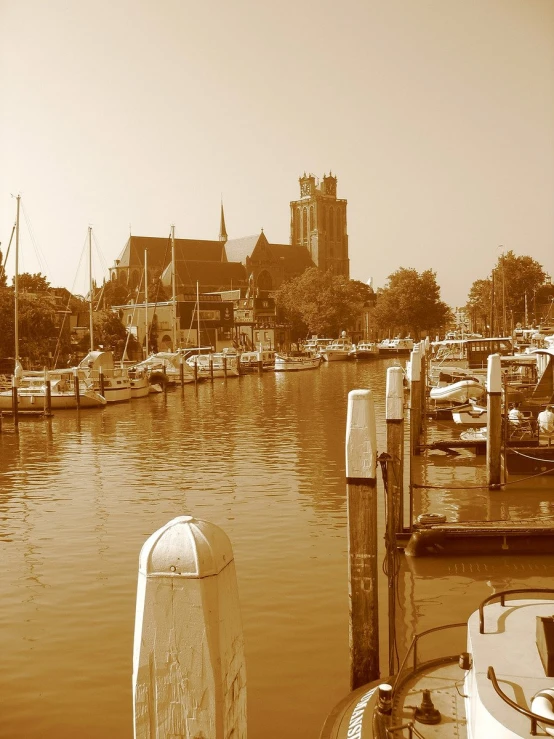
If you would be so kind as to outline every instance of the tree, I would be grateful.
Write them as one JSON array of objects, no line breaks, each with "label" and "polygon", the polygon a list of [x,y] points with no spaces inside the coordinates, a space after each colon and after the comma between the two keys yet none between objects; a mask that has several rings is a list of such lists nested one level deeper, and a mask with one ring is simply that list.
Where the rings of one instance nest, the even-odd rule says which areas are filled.
[{"label": "tree", "polygon": [[338,336],[339,332],[352,326],[360,314],[365,303],[373,297],[373,290],[363,283],[312,267],[306,270],[300,275],[282,284],[275,296],[278,311],[292,327],[292,336],[294,340],[300,339],[311,333],[321,335]]},{"label": "tree", "polygon": [[[50,356],[54,353],[59,335],[59,320],[58,305],[51,295],[41,295],[40,299],[30,294],[20,294],[18,304],[19,321],[18,319],[19,353],[28,367],[40,367],[50,364]],[[15,320],[14,293],[13,288],[0,288],[0,324],[2,328],[0,335],[0,356],[14,356],[15,350]]]},{"label": "tree", "polygon": [[477,321],[473,328],[486,328],[489,334],[509,333],[517,322],[525,323],[532,314],[539,313],[535,320],[540,320],[541,302],[547,303],[551,288],[546,282],[547,275],[542,266],[535,260],[528,256],[517,256],[510,250],[499,257],[490,277],[474,281],[470,289],[466,307],[473,319]]},{"label": "tree", "polygon": [[[18,277],[18,287],[19,293],[39,293],[46,292],[50,289],[50,284],[46,278],[40,273],[31,274],[29,273],[21,273]],[[13,279],[13,283],[15,286],[15,276]]]},{"label": "tree", "polygon": [[374,313],[375,324],[383,331],[405,334],[409,333],[418,340],[422,331],[429,333],[443,328],[452,318],[452,312],[448,306],[440,300],[440,289],[436,282],[436,273],[429,269],[420,274],[414,268],[401,268],[388,277],[387,285],[377,291],[377,298]]},{"label": "tree", "polygon": [[0,288],[6,287],[7,285],[7,278],[4,265],[4,259],[1,249],[0,251]]}]

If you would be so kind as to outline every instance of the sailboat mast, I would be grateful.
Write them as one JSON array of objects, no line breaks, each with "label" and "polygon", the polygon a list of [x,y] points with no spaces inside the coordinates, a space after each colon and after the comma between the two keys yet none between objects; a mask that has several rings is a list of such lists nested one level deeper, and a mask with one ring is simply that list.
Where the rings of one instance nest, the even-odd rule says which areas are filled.
[{"label": "sailboat mast", "polygon": [[15,259],[14,292],[15,323],[14,327],[15,347],[15,366],[17,367],[19,360],[19,331],[18,327],[19,317],[19,296],[18,283],[19,261],[19,227],[20,205],[20,195],[17,195],[16,225]]},{"label": "sailboat mast", "polygon": [[196,303],[197,323],[198,343],[198,347],[201,347],[200,326],[200,321],[199,300],[199,283],[197,280],[197,299]]},{"label": "sailboat mast", "polygon": [[175,249],[174,224],[171,227],[172,260],[172,292],[173,326],[173,351],[177,351],[176,323],[177,319],[176,312],[176,284],[175,261]]},{"label": "sailboat mast", "polygon": [[148,284],[147,261],[147,251],[145,248],[144,255],[144,262],[145,284],[145,358],[148,357],[149,347],[149,341],[148,318]]},{"label": "sailboat mast", "polygon": [[90,225],[88,229],[89,263],[89,321],[90,343],[90,351],[94,351],[93,330],[93,291],[92,268],[92,249],[91,238],[92,228]]}]

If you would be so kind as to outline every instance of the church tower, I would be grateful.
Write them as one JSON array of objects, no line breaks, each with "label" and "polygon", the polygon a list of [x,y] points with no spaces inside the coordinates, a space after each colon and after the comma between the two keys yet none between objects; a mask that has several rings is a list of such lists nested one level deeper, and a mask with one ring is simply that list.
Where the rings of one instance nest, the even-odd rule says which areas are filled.
[{"label": "church tower", "polygon": [[337,274],[349,277],[348,237],[347,232],[347,200],[337,198],[337,178],[330,173],[324,176],[321,182],[317,181],[314,175],[305,173],[299,178],[300,192],[300,199],[290,203],[291,213],[291,225],[290,242],[292,246],[305,247],[318,268],[325,271],[330,270]]}]

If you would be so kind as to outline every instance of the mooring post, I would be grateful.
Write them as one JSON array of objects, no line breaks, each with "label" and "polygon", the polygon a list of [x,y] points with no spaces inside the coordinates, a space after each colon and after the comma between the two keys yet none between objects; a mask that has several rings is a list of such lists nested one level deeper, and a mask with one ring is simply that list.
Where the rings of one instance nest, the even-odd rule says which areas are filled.
[{"label": "mooring post", "polygon": [[263,365],[262,352],[259,350],[257,353],[257,365],[258,373],[262,375],[263,369]]},{"label": "mooring post", "polygon": [[419,349],[415,349],[411,352],[410,359],[410,375],[409,379],[410,383],[410,447],[411,455],[419,455],[419,444],[421,429],[421,357]]},{"label": "mooring post", "polygon": [[46,379],[45,384],[45,412],[49,417],[51,414],[51,380]]},{"label": "mooring post", "polygon": [[179,357],[179,375],[181,387],[183,390],[184,386],[184,359],[182,353]]},{"label": "mooring post", "polygon": [[78,370],[76,366],[73,370],[74,390],[76,401],[77,408],[80,408],[80,392],[79,383]]},{"label": "mooring post", "polygon": [[419,343],[419,348],[421,360],[420,369],[420,383],[421,389],[420,398],[421,402],[420,417],[420,431],[423,432],[425,425],[427,410],[427,342],[424,340]]},{"label": "mooring post", "polygon": [[133,710],[135,739],[172,739],[176,737],[203,737],[207,739],[246,738],[246,676],[242,627],[232,546],[225,532],[213,524],[190,516],[181,516],[172,520],[148,538],[140,552],[133,657]]},{"label": "mooring post", "polygon": [[210,353],[209,360],[209,368],[210,378],[213,383],[214,378],[213,363],[213,358],[211,354]]},{"label": "mooring post", "polygon": [[387,476],[388,486],[387,494],[389,517],[392,522],[392,533],[403,533],[403,478],[404,456],[404,401],[403,372],[401,367],[389,367],[387,371],[386,384],[386,422],[387,452],[390,457]]},{"label": "mooring post", "polygon": [[378,573],[377,558],[376,433],[374,404],[371,390],[354,390],[349,392],[348,399],[346,438],[346,472],[347,494],[348,544],[350,672],[351,691],[379,677]]},{"label": "mooring post", "polygon": [[502,426],[501,403],[502,390],[501,369],[501,361],[499,353],[488,356],[487,375],[487,436],[486,449],[487,459],[486,463],[487,477],[487,482],[489,489],[499,489],[501,482],[501,448]]},{"label": "mooring post", "polygon": [[99,367],[99,387],[100,395],[104,397],[105,388],[105,384],[104,375],[102,367]]},{"label": "mooring post", "polygon": [[389,367],[387,371],[386,386],[386,429],[387,443],[386,492],[387,502],[386,543],[388,598],[389,674],[395,674],[396,613],[396,573],[397,567],[396,534],[403,532],[403,472],[404,450],[404,402],[403,371],[401,367]]},{"label": "mooring post", "polygon": [[226,380],[227,376],[227,356],[224,352],[222,360],[223,364],[223,371],[224,377]]},{"label": "mooring post", "polygon": [[196,360],[194,363],[194,380],[195,386],[198,382],[198,357],[197,355]]},{"label": "mooring post", "polygon": [[12,377],[12,410],[14,426],[14,429],[17,433],[18,429],[19,420],[18,399],[18,378],[15,373]]}]

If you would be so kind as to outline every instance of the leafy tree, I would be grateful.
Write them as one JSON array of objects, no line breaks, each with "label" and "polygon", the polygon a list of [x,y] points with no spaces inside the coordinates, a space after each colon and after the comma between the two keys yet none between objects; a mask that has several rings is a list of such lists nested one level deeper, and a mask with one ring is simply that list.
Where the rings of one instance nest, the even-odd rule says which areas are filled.
[{"label": "leafy tree", "polygon": [[0,288],[6,287],[7,285],[7,278],[4,265],[4,259],[1,249],[0,251]]},{"label": "leafy tree", "polygon": [[449,307],[440,300],[440,289],[436,282],[436,273],[429,269],[420,274],[414,268],[401,268],[388,277],[387,285],[377,291],[377,298],[374,313],[374,319],[381,332],[388,332],[410,334],[416,339],[420,337],[422,331],[429,333],[442,328],[452,319],[452,313]]},{"label": "leafy tree", "polygon": [[300,275],[282,284],[275,296],[277,308],[282,317],[291,324],[293,340],[300,339],[311,333],[321,335],[337,336],[340,332],[352,326],[360,314],[365,303],[373,298],[373,290],[362,282],[347,279],[331,272],[324,272],[314,267],[305,271]]},{"label": "leafy tree", "polygon": [[[18,277],[18,285],[19,293],[39,293],[46,292],[50,289],[50,284],[46,278],[40,273],[31,274],[29,273],[21,273]],[[15,285],[15,276],[12,281]]]},{"label": "leafy tree", "polygon": [[539,316],[541,302],[547,302],[550,288],[545,282],[547,276],[541,265],[529,256],[517,256],[510,250],[499,257],[490,277],[476,280],[470,288],[466,307],[474,322],[474,328],[483,333],[495,334],[509,332],[517,322],[525,323],[526,305],[528,318],[536,312],[537,302],[539,306]]}]

